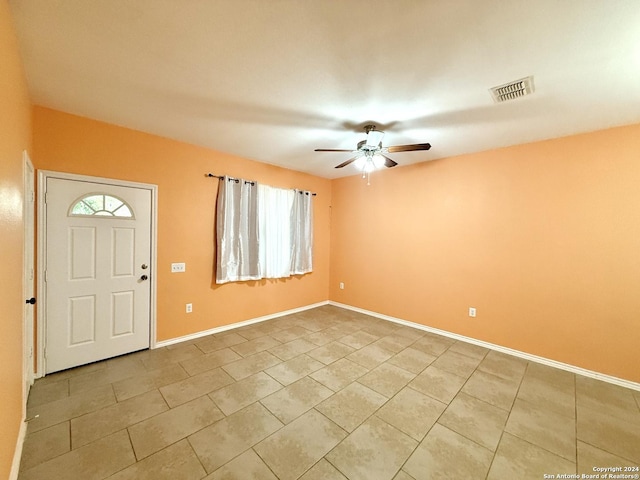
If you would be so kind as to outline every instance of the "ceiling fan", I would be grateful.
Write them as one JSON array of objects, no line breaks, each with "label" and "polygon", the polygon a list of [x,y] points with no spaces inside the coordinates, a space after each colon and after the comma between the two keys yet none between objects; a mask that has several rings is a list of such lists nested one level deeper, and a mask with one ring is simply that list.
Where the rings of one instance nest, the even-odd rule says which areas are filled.
[{"label": "ceiling fan", "polygon": [[375,125],[370,124],[363,127],[368,138],[358,142],[356,150],[340,149],[315,149],[316,152],[348,152],[357,154],[334,168],[342,168],[354,162],[358,168],[367,173],[384,165],[389,168],[396,166],[397,162],[386,156],[387,153],[396,153],[409,151],[428,150],[432,147],[429,143],[425,143],[384,147],[382,145],[382,140],[384,132],[377,130]]}]

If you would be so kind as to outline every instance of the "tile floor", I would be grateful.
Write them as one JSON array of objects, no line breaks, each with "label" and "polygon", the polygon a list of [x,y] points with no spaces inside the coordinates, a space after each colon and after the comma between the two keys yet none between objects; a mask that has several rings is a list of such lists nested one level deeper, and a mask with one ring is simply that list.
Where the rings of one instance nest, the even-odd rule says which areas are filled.
[{"label": "tile floor", "polygon": [[29,423],[19,480],[92,479],[180,480],[197,479],[363,480],[480,479],[542,479],[546,475],[594,473],[594,467],[634,467],[640,465],[640,393],[475,346],[331,306],[319,308],[152,351],[144,351],[47,376],[33,385],[28,406]]}]

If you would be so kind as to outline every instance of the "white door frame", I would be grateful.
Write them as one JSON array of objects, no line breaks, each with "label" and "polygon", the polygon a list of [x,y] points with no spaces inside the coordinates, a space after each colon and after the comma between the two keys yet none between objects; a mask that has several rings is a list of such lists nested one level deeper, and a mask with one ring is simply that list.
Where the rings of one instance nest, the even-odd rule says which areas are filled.
[{"label": "white door frame", "polygon": [[38,231],[37,235],[38,253],[37,297],[40,306],[37,310],[37,378],[44,376],[46,371],[45,358],[46,320],[46,287],[45,278],[47,229],[45,200],[47,179],[53,178],[138,188],[150,190],[151,194],[151,233],[150,318],[150,348],[156,348],[157,294],[157,199],[158,189],[157,185],[75,174],[43,170],[38,170],[37,204],[38,208]]}]

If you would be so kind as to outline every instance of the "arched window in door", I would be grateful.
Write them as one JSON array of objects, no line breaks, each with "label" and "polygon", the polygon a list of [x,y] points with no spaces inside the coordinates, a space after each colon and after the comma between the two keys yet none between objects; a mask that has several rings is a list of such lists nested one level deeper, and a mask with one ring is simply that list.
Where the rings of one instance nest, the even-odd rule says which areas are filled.
[{"label": "arched window in door", "polygon": [[125,201],[117,197],[108,194],[100,193],[91,193],[75,201],[72,205],[69,211],[69,216],[96,216],[126,218],[134,218],[133,210]]}]

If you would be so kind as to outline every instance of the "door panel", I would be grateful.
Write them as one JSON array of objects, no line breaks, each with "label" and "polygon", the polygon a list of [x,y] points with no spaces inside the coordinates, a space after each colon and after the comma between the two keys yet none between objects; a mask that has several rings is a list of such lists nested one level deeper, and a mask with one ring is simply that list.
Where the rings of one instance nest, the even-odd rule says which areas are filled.
[{"label": "door panel", "polygon": [[151,258],[151,193],[149,189],[54,178],[48,178],[46,188],[46,367],[48,373],[96,361],[149,347],[150,313],[150,283],[147,276],[143,281],[142,274],[149,275],[149,270],[142,269],[143,264],[149,265]]}]

